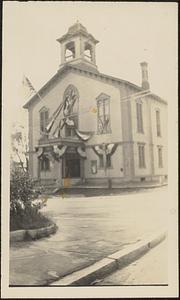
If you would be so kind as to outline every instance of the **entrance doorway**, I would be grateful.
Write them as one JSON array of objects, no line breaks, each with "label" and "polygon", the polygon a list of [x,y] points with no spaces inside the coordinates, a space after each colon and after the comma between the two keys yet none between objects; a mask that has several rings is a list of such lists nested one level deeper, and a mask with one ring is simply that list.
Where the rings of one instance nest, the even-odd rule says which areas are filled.
[{"label": "entrance doorway", "polygon": [[63,160],[63,169],[62,167],[63,173],[62,171],[63,178],[80,178],[80,158],[75,154],[66,154]]}]

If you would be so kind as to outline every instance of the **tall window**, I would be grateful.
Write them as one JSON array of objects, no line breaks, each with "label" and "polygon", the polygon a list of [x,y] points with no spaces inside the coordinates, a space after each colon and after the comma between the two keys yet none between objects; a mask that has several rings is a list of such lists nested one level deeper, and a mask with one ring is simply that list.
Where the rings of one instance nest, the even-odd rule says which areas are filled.
[{"label": "tall window", "polygon": [[104,168],[104,164],[103,155],[100,155],[99,158],[99,166],[100,168]]},{"label": "tall window", "polygon": [[107,168],[111,168],[112,164],[111,166],[111,156],[109,155],[107,155]]},{"label": "tall window", "polygon": [[[106,160],[106,165],[107,163],[106,168],[111,168],[112,166],[111,160],[111,156],[109,155],[107,155]],[[100,155],[99,158],[99,166],[100,168],[104,168],[104,164],[103,155]]]},{"label": "tall window", "polygon": [[161,132],[160,119],[160,111],[158,110],[156,110],[156,122],[157,136],[161,136]]},{"label": "tall window", "polygon": [[139,133],[143,133],[143,123],[142,108],[142,103],[138,102],[137,101],[136,106],[137,122],[137,130]]},{"label": "tall window", "polygon": [[143,144],[139,144],[138,146],[138,150],[139,162],[139,168],[145,168],[145,146]]},{"label": "tall window", "polygon": [[43,171],[49,171],[50,169],[50,160],[46,157],[44,157],[40,162],[40,170]]},{"label": "tall window", "polygon": [[102,94],[97,98],[97,102],[98,114],[97,112],[98,121],[97,119],[98,125],[98,129],[97,127],[98,134],[103,134],[110,133],[110,101],[109,96],[104,95],[106,94]]},{"label": "tall window", "polygon": [[158,167],[161,168],[163,167],[163,160],[162,151],[162,147],[160,146],[158,146]]},{"label": "tall window", "polygon": [[47,132],[46,131],[46,126],[48,125],[49,113],[48,109],[46,108],[42,108],[42,110],[40,112],[40,131],[43,133]]}]

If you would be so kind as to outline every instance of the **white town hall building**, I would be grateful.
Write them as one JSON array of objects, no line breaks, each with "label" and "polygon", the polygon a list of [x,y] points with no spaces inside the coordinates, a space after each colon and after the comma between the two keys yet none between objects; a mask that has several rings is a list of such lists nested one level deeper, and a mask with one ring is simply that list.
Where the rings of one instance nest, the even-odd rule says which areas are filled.
[{"label": "white town hall building", "polygon": [[167,178],[167,103],[162,99],[150,91],[148,79],[148,71],[146,62],[141,63],[142,77],[142,86],[140,87],[130,82],[100,73],[96,64],[96,45],[98,41],[78,22],[69,28],[68,32],[57,40],[61,46],[61,64],[57,73],[23,106],[29,111],[29,171],[31,176],[45,184],[52,181],[58,187],[88,184],[97,185],[109,182],[116,187],[124,182],[153,181],[162,181]]}]

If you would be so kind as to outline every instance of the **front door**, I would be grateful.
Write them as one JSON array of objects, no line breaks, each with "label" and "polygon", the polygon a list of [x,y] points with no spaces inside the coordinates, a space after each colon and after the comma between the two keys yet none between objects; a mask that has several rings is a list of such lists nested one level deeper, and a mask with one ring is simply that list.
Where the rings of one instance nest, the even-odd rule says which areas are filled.
[{"label": "front door", "polygon": [[81,174],[80,173],[80,157],[79,159],[78,155],[72,154],[67,154],[64,156],[63,163],[63,178],[80,178]]}]

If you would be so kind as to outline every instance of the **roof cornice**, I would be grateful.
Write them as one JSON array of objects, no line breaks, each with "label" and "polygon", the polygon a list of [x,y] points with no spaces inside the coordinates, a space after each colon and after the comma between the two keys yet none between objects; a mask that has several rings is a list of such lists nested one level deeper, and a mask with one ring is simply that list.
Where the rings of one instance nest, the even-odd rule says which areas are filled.
[{"label": "roof cornice", "polygon": [[[65,65],[57,71],[57,73],[43,86],[38,92],[39,95],[43,97],[47,90],[49,90],[50,86],[54,83],[63,75],[64,76],[67,72],[72,71],[79,72],[77,73],[92,77],[95,79],[103,80],[105,82],[114,85],[118,85],[123,84],[128,85],[137,90],[138,91],[143,91],[142,87],[140,87],[132,83],[125,80],[119,79],[115,77],[111,76],[95,71],[83,69],[82,67],[78,67],[70,64],[66,64],[68,65]],[[29,100],[23,107],[23,108],[27,109],[38,99],[38,95],[37,94],[32,97]],[[158,101],[167,104],[167,102],[160,97],[153,93],[151,93],[150,97],[152,97]]]},{"label": "roof cornice", "polygon": [[76,36],[84,36],[91,40],[96,44],[100,42],[91,35],[93,34],[86,33],[82,31],[78,31],[80,32],[76,32],[72,34],[70,34],[68,33],[64,35],[60,38],[56,39],[57,41],[61,43],[62,42],[66,41],[67,39],[67,41],[71,38],[75,37]]}]

